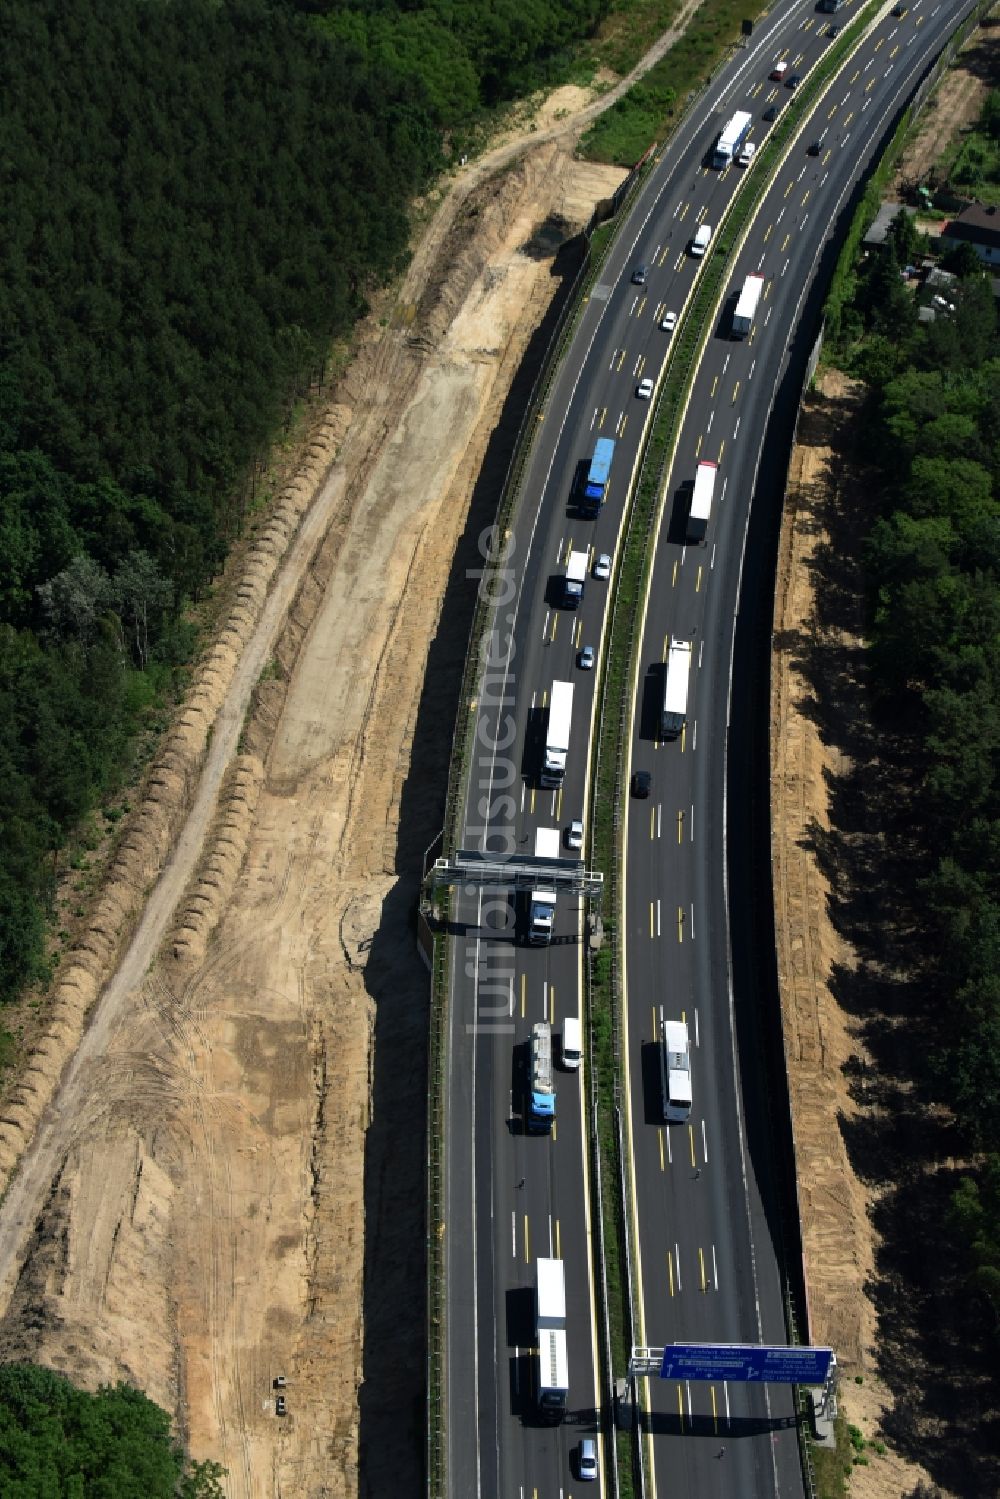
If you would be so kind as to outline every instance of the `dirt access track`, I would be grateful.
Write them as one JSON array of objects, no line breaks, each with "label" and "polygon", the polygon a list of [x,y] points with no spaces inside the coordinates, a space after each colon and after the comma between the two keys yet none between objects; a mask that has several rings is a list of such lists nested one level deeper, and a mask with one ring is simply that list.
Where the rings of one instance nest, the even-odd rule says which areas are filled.
[{"label": "dirt access track", "polygon": [[[572,148],[587,115],[608,104],[562,89],[491,154],[453,177],[417,246],[404,284],[374,309],[356,359],[318,422],[298,472],[260,523],[240,576],[226,580],[232,609],[162,750],[87,930],[58,977],[44,1040],[0,1108],[0,1358],[33,1358],[89,1386],[126,1378],[172,1411],[193,1455],[222,1462],[229,1496],[417,1493],[423,1440],[423,1252],[426,977],[416,957],[411,921],[423,849],[439,829],[455,697],[471,608],[478,524],[487,525],[509,453],[513,381],[527,378],[559,281],[552,256],[622,176],[573,161]],[[841,1063],[853,1044],[827,993],[831,962],[850,962],[825,919],[825,887],[801,850],[805,823],[824,816],[824,750],[811,727],[807,689],[781,661],[776,666],[775,869],[793,1099],[817,1088],[831,1114],[843,1106]],[[867,1369],[875,1320],[863,1294],[873,1255],[866,1200],[834,1135],[800,1138],[806,1247],[816,1336],[836,1342],[851,1368]],[[805,528],[785,531],[778,618],[788,630],[809,619],[809,515],[796,503]],[[887,1499],[914,1477],[888,1458],[856,1474],[857,1493]],[[866,1383],[850,1413],[872,1434],[882,1407]],[[795,471],[807,490],[829,458],[818,450]],[[286,1377],[287,1416],[276,1417],[274,1379]]]},{"label": "dirt access track", "polygon": [[[261,522],[239,578],[227,580],[232,608],[161,751],[86,931],[58,975],[44,1038],[0,1110],[0,1357],[35,1359],[89,1386],[125,1378],[172,1411],[193,1455],[223,1463],[230,1496],[417,1492],[423,1432],[423,1254],[426,977],[415,953],[411,921],[423,849],[440,826],[454,703],[472,597],[456,547],[472,515],[488,519],[510,448],[501,415],[561,281],[552,260],[623,174],[573,161],[579,130],[621,90],[593,99],[567,88],[449,184],[396,294],[384,298],[362,332],[359,352],[315,429],[299,471]],[[274,1413],[277,1376],[285,1377],[286,1416]],[[648,67],[673,39],[666,35],[643,62]]]}]

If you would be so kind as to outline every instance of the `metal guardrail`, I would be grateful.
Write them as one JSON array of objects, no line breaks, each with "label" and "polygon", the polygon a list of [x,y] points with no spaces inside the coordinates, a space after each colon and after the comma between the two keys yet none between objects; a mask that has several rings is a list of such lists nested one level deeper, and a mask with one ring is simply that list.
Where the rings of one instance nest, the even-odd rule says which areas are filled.
[{"label": "metal guardrail", "polygon": [[[771,180],[763,164],[786,145],[806,109],[883,1],[870,0],[802,87],[760,151],[751,182],[762,184],[758,192],[739,192],[725,215],[712,253],[671,350],[670,373],[657,407],[629,505],[626,541],[617,575],[621,578],[637,512],[636,497],[648,482],[648,465],[654,449],[658,460],[643,536],[648,539],[658,507],[652,504],[669,470],[673,436],[703,340],[693,329],[708,330],[711,305],[723,279],[722,260]],[[427,1239],[428,1305],[428,1388],[427,1493],[435,1499],[446,1494],[446,1413],[442,1402],[445,1371],[445,1256],[442,1202],[444,1171],[445,1062],[448,1009],[447,944],[436,938],[433,958],[429,1057]],[[569,291],[522,419],[498,508],[495,534],[502,542],[515,511],[537,417],[610,245],[594,256],[590,245],[599,224],[592,221],[585,232],[589,250]],[[477,600],[463,672],[450,765],[443,842],[446,852],[456,849],[480,669],[480,649],[492,612],[487,582],[489,565],[499,560],[499,552],[488,562]],[[598,1291],[603,1317],[606,1392],[613,1403],[611,1338],[608,1320],[601,1155],[597,1115],[601,1077],[592,1066],[591,1154],[598,1208],[595,1238],[600,1272]],[[622,1128],[620,1003],[612,1003],[612,1032],[616,1071],[613,1085],[630,1329],[635,1327],[633,1256],[628,1220],[628,1176]],[[616,724],[611,889],[620,889],[622,747],[626,740],[627,673],[623,677]],[[612,218],[631,206],[646,176],[645,161],[615,195]],[[604,732],[600,733],[593,763],[590,836],[595,839]],[[612,919],[612,997],[620,995],[621,961],[617,924]],[[699,95],[708,91],[729,57],[722,58],[699,91],[693,91],[673,128],[679,129]],[[637,645],[637,613],[632,609],[625,660],[632,661]],[[607,723],[608,660],[601,674],[601,723]],[[609,632],[614,642],[620,595],[616,586]],[[642,1493],[646,1492],[641,1443],[636,1468]],[[592,973],[588,963],[586,1002],[590,1008]],[[637,581],[645,585],[648,551]],[[614,1494],[618,1488],[617,1455],[613,1460]]]},{"label": "metal guardrail", "polygon": [[[729,205],[671,348],[665,380],[653,414],[629,506],[615,584],[609,635],[611,645],[602,668],[600,732],[593,764],[591,847],[597,848],[599,818],[603,815],[602,764],[608,747],[614,759],[611,789],[611,857],[607,871],[609,930],[612,936],[612,1012],[617,1074],[614,1087],[619,1117],[621,1108],[621,1003],[622,959],[620,928],[616,918],[621,890],[622,804],[627,774],[624,759],[629,741],[631,685],[641,641],[640,629],[644,615],[638,605],[646,593],[654,558],[650,540],[659,524],[681,416],[705,341],[715,320],[730,252],[744,232],[751,214],[770,188],[786,149],[825,83],[840,67],[884,1],[870,0],[806,80],[759,152],[753,175]],[[622,1194],[631,1322],[635,1327],[630,1218],[627,1210],[630,1163],[620,1143]],[[645,1455],[637,1424],[636,1471],[645,1494]],[[608,684],[616,674],[621,675],[618,704],[608,702]],[[811,1465],[803,1443],[803,1474],[811,1489]],[[786,1302],[792,1306],[791,1288],[786,1285]],[[623,603],[627,613],[620,623],[619,610]],[[630,576],[635,585],[633,593],[626,587]]]}]

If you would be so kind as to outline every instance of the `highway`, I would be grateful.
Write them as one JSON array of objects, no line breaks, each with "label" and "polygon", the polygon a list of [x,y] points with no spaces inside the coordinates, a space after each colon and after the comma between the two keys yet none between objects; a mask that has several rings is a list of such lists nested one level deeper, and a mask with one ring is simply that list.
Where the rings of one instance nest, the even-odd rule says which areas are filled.
[{"label": "highway", "polygon": [[[780,474],[758,469],[775,391],[803,350],[793,337],[827,235],[905,98],[968,6],[918,3],[897,19],[888,10],[827,90],[775,179],[730,270],[731,293],[755,270],[767,284],[750,339],[729,339],[730,298],[704,351],[680,434],[650,588],[633,719],[631,767],[652,772],[652,797],[627,803],[625,936],[628,1102],[640,1339],[654,1345],[678,1339],[786,1342],[778,1203],[760,1062],[762,1022],[745,912],[727,913],[727,869],[746,895],[746,851],[727,848],[727,792],[744,783],[748,725],[730,721],[730,676],[741,588],[767,581],[767,564],[744,547],[753,496],[780,496]],[[525,475],[486,648],[461,846],[502,856],[532,851],[535,830],[585,818],[596,675],[576,665],[581,645],[603,646],[610,586],[590,578],[577,614],[555,608],[551,586],[570,548],[615,553],[625,497],[651,407],[634,394],[640,378],[657,379],[670,349],[662,315],[683,309],[699,264],[686,247],[697,223],[715,224],[746,174],[707,167],[706,154],[734,109],[754,112],[753,141],[766,139],[768,104],[795,109],[790,90],[767,79],[780,57],[802,76],[828,51],[830,18],[804,3],[777,6],[722,72],[679,131],[635,203],[578,323],[570,351],[554,380]],[[573,1465],[581,1436],[610,1430],[610,1413],[600,1409],[582,1075],[559,1072],[557,1123],[550,1137],[524,1133],[524,1056],[532,1022],[580,1013],[583,953],[580,903],[561,896],[554,940],[546,949],[525,946],[507,899],[464,888],[453,898],[446,1155],[448,1485],[453,1496],[564,1496],[580,1488]],[[650,1492],[674,1495],[789,1495],[803,1492],[789,1391],[656,1383],[646,1389]],[[570,1387],[566,1422],[541,1425],[532,1396],[534,1262],[542,1254],[565,1260]],[[694,1106],[689,1124],[664,1126],[658,1118],[656,1011],[687,1020],[694,1043]],[[538,788],[535,748],[554,679],[576,685],[566,782],[557,792]],[[665,645],[671,634],[694,641],[688,722],[681,741],[658,743],[656,721]],[[600,434],[617,439],[608,499],[596,521],[582,521],[569,504],[574,477]],[[720,465],[705,545],[685,546],[683,486],[702,457]],[[637,263],[649,267],[645,286],[630,284]],[[730,827],[746,809],[728,807]]]}]

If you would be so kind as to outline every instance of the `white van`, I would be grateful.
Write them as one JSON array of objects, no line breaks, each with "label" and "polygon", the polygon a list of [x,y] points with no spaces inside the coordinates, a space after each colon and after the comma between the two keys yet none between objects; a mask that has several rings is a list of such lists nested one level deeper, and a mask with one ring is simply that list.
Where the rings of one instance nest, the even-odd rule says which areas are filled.
[{"label": "white van", "polygon": [[712,227],[706,223],[702,223],[698,228],[694,237],[690,243],[690,252],[694,257],[699,258],[703,256],[711,240],[712,234]]},{"label": "white van", "polygon": [[580,1019],[575,1016],[564,1018],[561,1045],[561,1058],[563,1067],[568,1070],[579,1070],[582,1060],[582,1028]]}]

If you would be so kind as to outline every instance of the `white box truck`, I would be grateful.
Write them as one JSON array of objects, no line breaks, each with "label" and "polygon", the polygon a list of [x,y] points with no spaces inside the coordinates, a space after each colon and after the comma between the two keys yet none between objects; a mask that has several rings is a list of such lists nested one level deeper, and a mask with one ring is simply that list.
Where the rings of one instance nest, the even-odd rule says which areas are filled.
[{"label": "white box truck", "polygon": [[690,1116],[693,1098],[692,1091],[689,1033],[686,1023],[678,1021],[665,1021],[662,1007],[660,1013],[660,1061],[663,1120],[668,1123],[686,1121]]},{"label": "white box truck", "polygon": [[559,787],[564,780],[570,735],[574,687],[572,683],[554,681],[550,701],[544,755],[540,778],[542,787]]},{"label": "white box truck", "polygon": [[744,111],[738,111],[729,120],[720,135],[713,153],[712,163],[718,170],[726,167],[739,153],[752,127],[753,117],[751,113]]},{"label": "white box truck", "polygon": [[576,610],[582,601],[587,573],[588,555],[587,551],[571,551],[568,556],[566,570],[563,582],[562,601],[563,607]]},{"label": "white box truck", "polygon": [[536,1262],[536,1331],[538,1346],[537,1402],[541,1418],[553,1424],[561,1422],[565,1414],[568,1395],[568,1367],[564,1265],[561,1259],[539,1258]]},{"label": "white box truck", "polygon": [[753,320],[762,296],[764,287],[764,277],[758,273],[751,273],[746,278],[735,309],[732,322],[732,335],[737,338],[746,337],[751,331]]},{"label": "white box truck", "polygon": [[718,466],[715,462],[705,460],[699,462],[692,492],[687,524],[687,540],[696,543],[704,542],[710,517]]},{"label": "white box truck", "polygon": [[[551,941],[557,904],[556,890],[545,885],[544,875],[540,875],[540,885],[531,890],[528,899],[528,936],[530,945],[545,945]],[[542,859],[558,859],[560,855],[560,835],[558,829],[537,828],[535,838],[535,857]]]},{"label": "white box truck", "polygon": [[692,655],[692,642],[672,638],[669,647],[665,678],[663,703],[660,718],[660,734],[663,739],[676,739],[683,730],[686,718],[690,670]]},{"label": "white box truck", "polygon": [[561,1042],[561,1056],[563,1069],[574,1071],[579,1070],[582,1062],[582,1024],[579,1016],[568,1016],[564,1019]]}]

